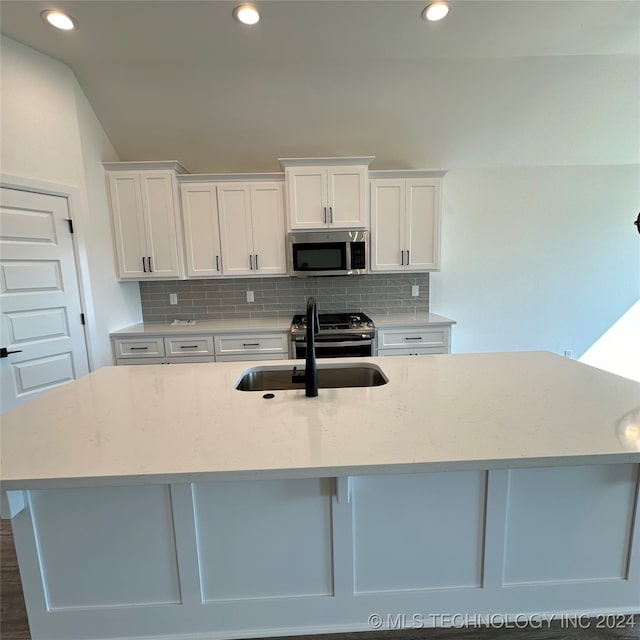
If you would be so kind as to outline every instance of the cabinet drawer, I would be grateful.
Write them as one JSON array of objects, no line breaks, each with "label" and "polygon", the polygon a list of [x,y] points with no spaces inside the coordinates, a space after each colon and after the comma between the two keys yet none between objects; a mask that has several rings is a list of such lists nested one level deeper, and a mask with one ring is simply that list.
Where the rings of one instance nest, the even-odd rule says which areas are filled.
[{"label": "cabinet drawer", "polygon": [[180,357],[214,355],[214,349],[213,336],[194,335],[192,336],[187,336],[164,338],[165,349],[167,357]]},{"label": "cabinet drawer", "polygon": [[422,355],[437,354],[447,354],[449,350],[444,347],[424,347],[416,346],[418,347],[404,348],[394,348],[380,349],[377,355],[381,357],[390,356]]},{"label": "cabinet drawer", "polygon": [[216,357],[216,362],[220,363],[227,362],[256,361],[261,360],[284,360],[288,359],[288,353],[255,353],[253,354],[242,354],[219,356]]},{"label": "cabinet drawer", "polygon": [[438,327],[436,328],[417,328],[413,330],[403,329],[386,329],[378,330],[378,350],[389,348],[404,348],[409,350],[413,350],[419,347],[443,347],[448,350],[449,346],[449,327]]},{"label": "cabinet drawer", "polygon": [[116,360],[116,366],[144,365],[165,364],[165,357],[132,357],[130,358],[121,358]]},{"label": "cabinet drawer", "polygon": [[155,337],[151,338],[120,338],[114,339],[114,347],[116,359],[129,358],[163,357],[165,354],[164,342],[162,337]]},{"label": "cabinet drawer", "polygon": [[263,354],[276,353],[288,354],[288,344],[289,338],[288,334],[266,334],[252,335],[249,334],[245,335],[226,335],[215,336],[215,350],[216,356],[233,355],[251,353],[257,356],[255,359],[259,359]]}]

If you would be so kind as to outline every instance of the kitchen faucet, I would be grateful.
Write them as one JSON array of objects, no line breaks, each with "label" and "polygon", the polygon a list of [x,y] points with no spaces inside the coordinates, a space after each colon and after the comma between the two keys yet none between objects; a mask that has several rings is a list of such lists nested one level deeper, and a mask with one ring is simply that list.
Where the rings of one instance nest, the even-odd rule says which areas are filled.
[{"label": "kitchen faucet", "polygon": [[305,395],[308,397],[316,397],[318,394],[317,366],[315,348],[315,335],[319,330],[319,323],[317,307],[314,297],[309,297],[307,301],[306,316],[306,350],[305,369],[304,374],[296,374],[296,367],[294,367],[292,378],[292,382],[305,382]]}]

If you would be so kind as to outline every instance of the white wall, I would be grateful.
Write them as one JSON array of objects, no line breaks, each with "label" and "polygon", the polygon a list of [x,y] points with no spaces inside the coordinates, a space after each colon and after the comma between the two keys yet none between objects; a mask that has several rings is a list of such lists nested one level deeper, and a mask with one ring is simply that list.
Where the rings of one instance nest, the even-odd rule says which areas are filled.
[{"label": "white wall", "polygon": [[140,321],[141,315],[138,284],[117,282],[112,248],[105,179],[101,162],[119,159],[70,69],[56,60],[3,36],[1,40],[1,68],[2,96],[0,125],[2,173],[38,182],[72,187],[76,196],[73,213],[79,234],[80,264],[87,306],[92,362],[94,369],[112,363],[108,331]]},{"label": "white wall", "polygon": [[570,349],[577,358],[640,297],[640,241],[632,222],[640,202],[640,167],[622,166],[571,166],[453,170],[444,179],[442,247],[442,270],[431,276],[431,310],[458,320],[453,332],[452,350],[458,352],[544,349],[560,353]]},{"label": "white wall", "polygon": [[431,277],[431,310],[458,320],[451,339],[453,352],[544,349],[562,353],[569,349],[577,359],[640,297],[640,239],[633,225],[640,203],[640,56],[574,56],[470,62],[451,77],[451,90],[443,83],[437,95],[443,132],[453,131],[448,149],[438,133],[435,148],[425,152],[451,171],[445,176],[443,193],[442,270]]},{"label": "white wall", "polygon": [[640,382],[640,301],[633,306],[584,353],[580,360],[585,363],[605,370]]}]

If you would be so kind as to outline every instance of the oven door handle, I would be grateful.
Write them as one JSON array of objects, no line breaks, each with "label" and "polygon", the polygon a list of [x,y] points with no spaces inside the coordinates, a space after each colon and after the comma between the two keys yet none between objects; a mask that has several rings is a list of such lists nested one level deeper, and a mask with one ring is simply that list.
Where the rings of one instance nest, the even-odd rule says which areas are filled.
[{"label": "oven door handle", "polygon": [[[324,347],[333,347],[356,346],[362,345],[363,346],[371,345],[374,341],[371,339],[359,339],[355,340],[349,340],[329,342],[330,341],[316,341],[315,346],[316,350],[320,349]],[[307,344],[306,341],[295,341],[295,345],[306,348]]]}]

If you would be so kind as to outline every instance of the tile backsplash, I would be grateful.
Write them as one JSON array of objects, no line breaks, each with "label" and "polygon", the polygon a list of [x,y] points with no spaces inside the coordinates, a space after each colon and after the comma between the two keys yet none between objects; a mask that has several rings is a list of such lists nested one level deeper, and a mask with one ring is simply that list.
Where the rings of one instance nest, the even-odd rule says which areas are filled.
[{"label": "tile backsplash", "polygon": [[[410,274],[372,274],[357,276],[295,278],[286,277],[243,279],[179,280],[173,281],[145,281],[140,283],[143,318],[145,322],[170,322],[176,319],[193,319],[197,320],[216,319],[280,317],[288,317],[304,311],[307,297],[315,295],[320,312],[343,310],[358,310],[377,314],[429,312],[429,273],[424,273]],[[168,296],[173,293],[177,294],[178,305],[170,305]],[[415,298],[411,294],[413,285],[419,285],[419,295]],[[247,302],[247,291],[254,291],[254,303]]]}]

